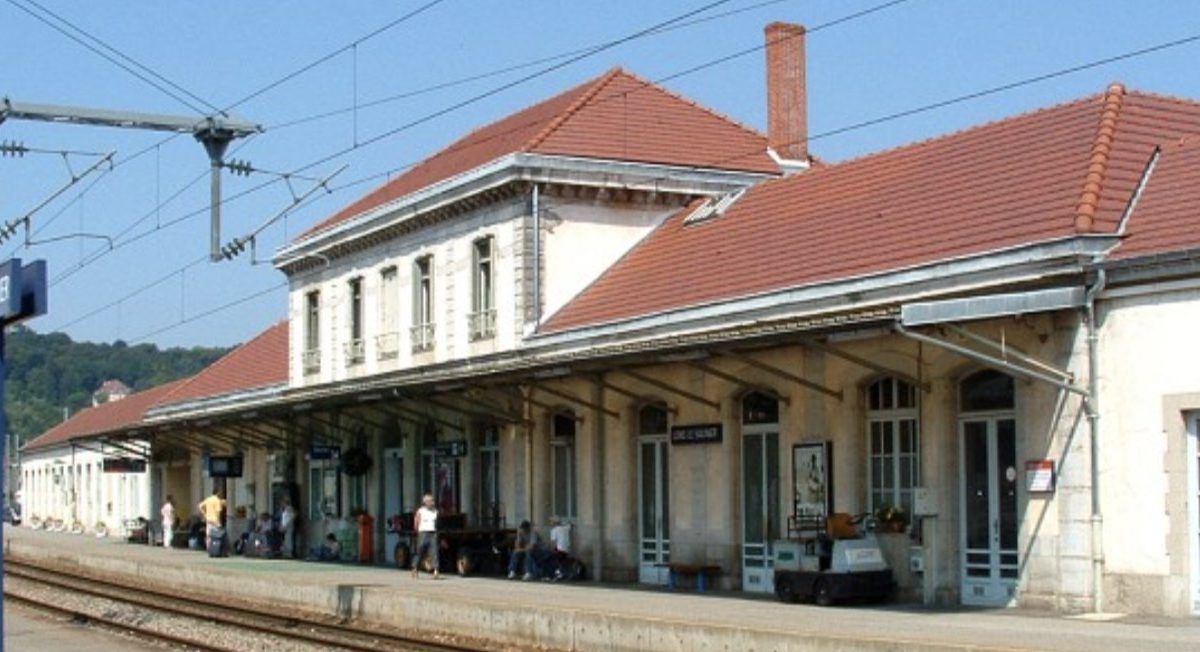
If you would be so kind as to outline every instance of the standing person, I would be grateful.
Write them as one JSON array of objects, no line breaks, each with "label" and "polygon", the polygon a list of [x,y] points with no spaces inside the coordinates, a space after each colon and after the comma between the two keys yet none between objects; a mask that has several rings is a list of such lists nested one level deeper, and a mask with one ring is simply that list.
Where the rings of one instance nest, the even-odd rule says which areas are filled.
[{"label": "standing person", "polygon": [[414,579],[419,577],[419,568],[426,555],[429,555],[433,569],[433,579],[440,579],[439,564],[439,544],[437,534],[437,524],[438,512],[434,498],[432,494],[424,494],[421,507],[414,514],[414,527],[418,534],[418,540],[417,553],[413,561],[413,575]]},{"label": "standing person", "polygon": [[206,530],[206,550],[211,543],[214,531],[224,536],[223,526],[226,506],[224,491],[218,488],[214,493],[199,504],[198,509],[205,522]]},{"label": "standing person", "polygon": [[176,514],[172,495],[167,495],[162,506],[160,511],[162,523],[163,543],[164,548],[171,548],[176,520]]},{"label": "standing person", "polygon": [[293,540],[295,527],[296,513],[292,505],[289,497],[286,496],[281,499],[281,507],[279,519],[279,528],[282,534],[282,556],[285,558],[292,558],[294,554]]}]

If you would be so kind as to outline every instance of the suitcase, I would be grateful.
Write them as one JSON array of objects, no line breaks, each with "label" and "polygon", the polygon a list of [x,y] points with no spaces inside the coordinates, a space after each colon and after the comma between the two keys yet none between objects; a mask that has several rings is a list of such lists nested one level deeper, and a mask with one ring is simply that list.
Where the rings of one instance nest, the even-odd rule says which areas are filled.
[{"label": "suitcase", "polygon": [[208,544],[208,556],[214,558],[227,556],[227,537],[223,528],[213,528],[211,531]]}]

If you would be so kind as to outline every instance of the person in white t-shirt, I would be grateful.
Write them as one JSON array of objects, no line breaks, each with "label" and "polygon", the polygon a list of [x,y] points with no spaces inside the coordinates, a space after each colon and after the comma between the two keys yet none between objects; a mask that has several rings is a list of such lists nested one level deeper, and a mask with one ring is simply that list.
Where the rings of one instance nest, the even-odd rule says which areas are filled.
[{"label": "person in white t-shirt", "polygon": [[174,532],[174,528],[176,521],[176,514],[173,502],[173,496],[167,495],[160,511],[162,523],[163,539],[163,544],[164,548],[170,548]]},{"label": "person in white t-shirt", "polygon": [[440,579],[439,566],[439,544],[437,534],[437,525],[438,511],[432,494],[424,494],[421,507],[414,514],[414,528],[418,534],[418,541],[416,554],[412,562],[412,571],[414,579],[419,577],[420,565],[428,554],[433,570],[433,579]]},{"label": "person in white t-shirt", "polygon": [[294,537],[296,516],[296,512],[291,503],[290,497],[284,496],[281,501],[281,508],[279,516],[279,530],[282,534],[281,553],[284,558],[291,558],[294,554]]},{"label": "person in white t-shirt", "polygon": [[565,556],[570,554],[571,546],[571,529],[570,525],[563,522],[556,517],[549,520],[552,526],[549,535],[552,547],[554,553]]}]

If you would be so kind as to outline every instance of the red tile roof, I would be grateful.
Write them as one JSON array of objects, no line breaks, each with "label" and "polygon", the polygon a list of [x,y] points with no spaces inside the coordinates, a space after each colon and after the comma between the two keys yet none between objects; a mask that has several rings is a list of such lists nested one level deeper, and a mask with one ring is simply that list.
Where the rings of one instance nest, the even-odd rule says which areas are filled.
[{"label": "red tile roof", "polygon": [[183,379],[131,394],[124,398],[84,409],[26,444],[23,450],[34,450],[67,443],[73,440],[87,438],[120,431],[136,425],[142,421],[147,410],[154,406],[167,394],[186,383],[189,379]]},{"label": "red tile roof", "polygon": [[471,170],[509,154],[520,152],[778,174],[778,168],[767,153],[767,138],[756,131],[617,67],[597,78],[474,131],[304,233],[301,240],[369,210]]},{"label": "red tile roof", "polygon": [[289,333],[288,322],[284,320],[276,324],[249,341],[230,352],[179,386],[159,402],[165,405],[221,396],[237,392],[246,391],[284,384],[288,381],[288,355]]},{"label": "red tile roof", "polygon": [[1103,94],[1030,113],[755,186],[720,218],[685,226],[688,208],[666,221],[543,325],[543,333],[613,322],[785,289],[862,276],[1075,235],[1079,231],[1113,233],[1157,145],[1200,132],[1200,103],[1134,92],[1115,85]]},{"label": "red tile roof", "polygon": [[1115,260],[1200,248],[1200,137],[1191,137],[1164,146],[1140,199],[1130,218],[1125,239],[1112,255]]}]

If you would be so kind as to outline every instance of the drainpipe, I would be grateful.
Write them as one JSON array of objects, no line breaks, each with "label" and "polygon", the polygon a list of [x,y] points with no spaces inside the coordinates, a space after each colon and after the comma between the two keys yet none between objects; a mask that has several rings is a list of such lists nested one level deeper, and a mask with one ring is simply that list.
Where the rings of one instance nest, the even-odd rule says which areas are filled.
[{"label": "drainpipe", "polygon": [[541,313],[541,250],[540,238],[541,234],[540,203],[539,186],[535,183],[532,188],[531,207],[533,230],[532,255],[533,259],[532,280],[532,307],[533,325],[535,329],[540,325]]},{"label": "drainpipe", "polygon": [[1098,396],[1099,384],[1099,329],[1095,304],[1097,297],[1106,287],[1106,270],[1098,266],[1095,280],[1086,293],[1085,310],[1086,316],[1089,377],[1088,397],[1084,403],[1090,431],[1091,483],[1091,536],[1093,591],[1093,612],[1103,613],[1104,601],[1103,587],[1104,563],[1102,531],[1103,522],[1100,492],[1100,472],[1099,449],[1100,417]]}]

